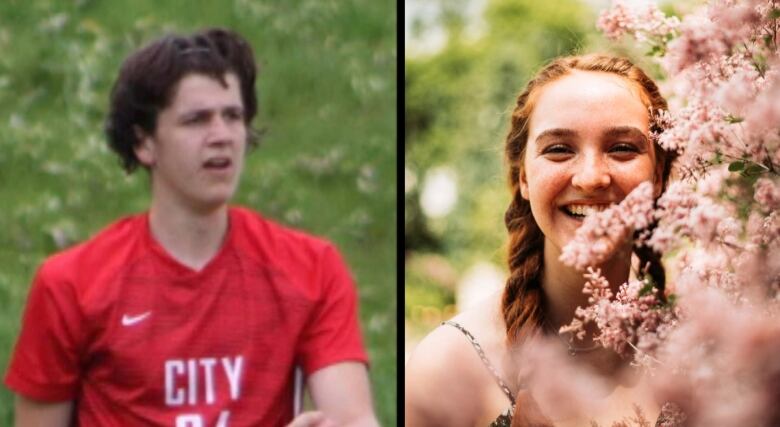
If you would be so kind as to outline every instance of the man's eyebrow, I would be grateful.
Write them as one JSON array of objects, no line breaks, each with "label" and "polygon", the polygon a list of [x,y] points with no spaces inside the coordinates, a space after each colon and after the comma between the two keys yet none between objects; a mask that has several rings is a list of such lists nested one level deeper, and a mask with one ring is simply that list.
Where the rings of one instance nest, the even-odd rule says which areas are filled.
[{"label": "man's eyebrow", "polygon": [[548,129],[540,133],[536,138],[537,142],[541,141],[545,139],[564,138],[569,138],[577,136],[577,132],[571,129],[561,128],[551,128],[553,129]]},{"label": "man's eyebrow", "polygon": [[220,111],[239,111],[243,112],[244,108],[238,104],[231,104],[227,105],[214,108],[195,108],[187,110],[181,111],[180,114],[182,116],[197,115],[204,114],[209,114]]},{"label": "man's eyebrow", "polygon": [[639,138],[647,143],[648,137],[639,129],[635,127],[631,126],[619,126],[607,129],[602,135],[606,138],[631,137]]}]

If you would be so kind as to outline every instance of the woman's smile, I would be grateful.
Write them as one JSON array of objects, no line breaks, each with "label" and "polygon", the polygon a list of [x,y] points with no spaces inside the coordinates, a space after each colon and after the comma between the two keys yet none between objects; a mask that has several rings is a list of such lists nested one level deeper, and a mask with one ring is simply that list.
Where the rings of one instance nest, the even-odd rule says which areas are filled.
[{"label": "woman's smile", "polygon": [[587,204],[572,203],[561,206],[561,210],[568,215],[576,219],[581,220],[590,215],[596,213],[601,212],[608,208],[611,205],[609,203]]}]

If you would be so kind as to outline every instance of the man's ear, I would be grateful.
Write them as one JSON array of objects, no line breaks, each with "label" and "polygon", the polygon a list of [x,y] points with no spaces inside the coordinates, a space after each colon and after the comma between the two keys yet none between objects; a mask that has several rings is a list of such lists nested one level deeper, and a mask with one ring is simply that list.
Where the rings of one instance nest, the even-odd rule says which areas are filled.
[{"label": "man's ear", "polygon": [[138,125],[134,125],[133,128],[138,143],[133,148],[135,154],[140,163],[144,166],[150,168],[155,164],[155,156],[154,145],[152,136],[148,134]]},{"label": "man's ear", "polygon": [[521,195],[524,199],[528,200],[529,198],[528,189],[528,185],[526,176],[525,172],[523,168],[520,168],[519,173],[519,179],[518,177]]}]

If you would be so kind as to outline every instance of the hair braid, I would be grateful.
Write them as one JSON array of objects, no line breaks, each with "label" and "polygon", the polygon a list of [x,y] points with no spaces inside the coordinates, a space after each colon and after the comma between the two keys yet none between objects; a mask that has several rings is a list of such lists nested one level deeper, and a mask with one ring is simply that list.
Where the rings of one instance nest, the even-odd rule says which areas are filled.
[{"label": "hair braid", "polygon": [[510,233],[509,254],[509,264],[511,272],[502,297],[502,309],[508,336],[515,337],[522,335],[521,326],[527,323],[538,325],[542,324],[544,312],[543,294],[539,278],[543,263],[543,242],[544,236],[532,216],[529,202],[520,195],[519,188],[515,188],[513,199],[505,215],[505,224]]},{"label": "hair braid", "polygon": [[[633,246],[633,253],[639,258],[639,271],[638,276],[641,278],[649,274],[653,284],[659,291],[658,297],[662,301],[666,301],[664,293],[665,289],[665,271],[661,259],[661,254],[655,251],[652,247],[642,244]],[[638,230],[633,238],[637,239],[640,233],[652,232],[657,225],[657,221],[653,221],[648,227],[643,230]],[[645,268],[647,269],[645,273]]]}]

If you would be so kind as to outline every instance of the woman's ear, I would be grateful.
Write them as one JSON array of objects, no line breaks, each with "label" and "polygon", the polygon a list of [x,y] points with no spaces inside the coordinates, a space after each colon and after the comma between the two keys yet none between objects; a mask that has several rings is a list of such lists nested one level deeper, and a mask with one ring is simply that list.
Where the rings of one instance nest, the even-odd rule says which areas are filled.
[{"label": "woman's ear", "polygon": [[519,182],[520,192],[522,197],[527,200],[529,199],[528,190],[528,185],[526,177],[524,170],[520,167],[519,176]]},{"label": "woman's ear", "polygon": [[144,131],[141,127],[134,125],[133,128],[138,143],[133,148],[135,154],[139,162],[145,167],[150,168],[155,165],[155,155],[153,138]]}]

